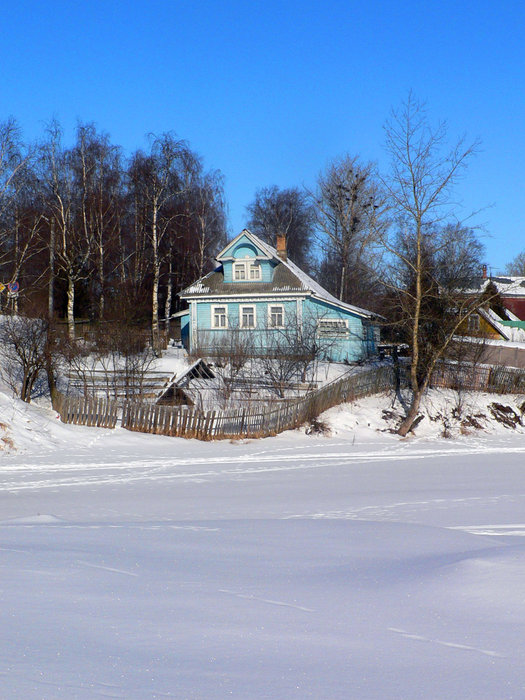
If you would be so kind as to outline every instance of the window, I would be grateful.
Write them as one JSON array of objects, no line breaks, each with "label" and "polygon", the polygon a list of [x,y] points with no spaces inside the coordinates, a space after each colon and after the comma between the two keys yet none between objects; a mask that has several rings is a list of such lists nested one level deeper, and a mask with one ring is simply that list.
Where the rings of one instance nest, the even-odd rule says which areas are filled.
[{"label": "window", "polygon": [[480,330],[480,318],[478,314],[473,314],[468,317],[468,331],[472,333],[478,333]]},{"label": "window", "polygon": [[241,262],[235,262],[233,265],[233,280],[236,281],[261,280],[262,276],[261,267],[257,262],[249,261],[245,261]]},{"label": "window", "polygon": [[241,328],[255,328],[255,306],[249,305],[251,306],[240,306],[240,324]]},{"label": "window", "polygon": [[280,328],[284,327],[284,309],[282,305],[270,305],[268,313],[268,321],[269,327],[276,328]]},{"label": "window", "polygon": [[249,276],[250,280],[260,280],[261,278],[261,266],[258,264],[254,263],[250,263],[249,266]]},{"label": "window", "polygon": [[212,328],[227,328],[228,324],[227,309],[225,306],[213,306],[212,309]]},{"label": "window", "polygon": [[318,319],[318,335],[328,337],[346,337],[348,334],[348,324],[346,320],[340,319]]},{"label": "window", "polygon": [[236,281],[246,281],[246,267],[244,263],[234,263],[233,267],[234,279]]}]

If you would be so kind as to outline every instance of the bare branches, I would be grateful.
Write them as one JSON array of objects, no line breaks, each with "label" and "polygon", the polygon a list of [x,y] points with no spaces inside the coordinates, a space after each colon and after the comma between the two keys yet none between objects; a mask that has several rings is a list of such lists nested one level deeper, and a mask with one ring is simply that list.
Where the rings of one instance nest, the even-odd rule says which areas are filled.
[{"label": "bare branches", "polygon": [[471,229],[445,223],[454,213],[452,190],[478,148],[478,143],[466,144],[462,138],[449,148],[446,142],[446,127],[443,122],[431,128],[424,107],[410,95],[400,111],[394,112],[385,127],[387,149],[391,157],[391,171],[389,177],[383,177],[382,182],[396,225],[382,239],[390,260],[390,273],[385,280],[393,306],[391,310],[398,331],[409,344],[411,355],[410,381],[412,393],[412,402],[406,418],[398,431],[404,436],[410,429],[417,415],[421,398],[427,387],[437,362],[446,354],[456,333],[466,318],[478,309],[482,300],[465,292],[481,267],[483,248]]},{"label": "bare branches", "polygon": [[370,299],[373,294],[377,279],[374,273],[380,259],[378,242],[387,224],[385,199],[371,163],[361,163],[358,158],[347,156],[331,163],[325,172],[319,176],[317,192],[312,195],[315,204],[320,246],[323,251],[324,257],[321,267],[321,276],[328,289],[341,300],[359,305]]},{"label": "bare branches", "polygon": [[253,232],[271,245],[275,245],[277,235],[285,236],[287,240],[287,250],[290,258],[303,269],[308,270],[311,263],[310,258],[314,227],[314,211],[306,193],[297,188],[279,189],[276,185],[257,190],[253,202],[246,208],[250,217],[247,225]]}]

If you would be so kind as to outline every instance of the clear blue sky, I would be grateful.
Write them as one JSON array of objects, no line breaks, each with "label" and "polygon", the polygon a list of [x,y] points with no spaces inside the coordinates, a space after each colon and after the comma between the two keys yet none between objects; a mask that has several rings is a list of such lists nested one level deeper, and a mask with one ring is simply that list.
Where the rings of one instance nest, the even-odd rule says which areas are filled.
[{"label": "clear blue sky", "polygon": [[494,272],[525,248],[524,206],[525,130],[525,2],[504,0],[378,1],[275,2],[129,0],[125,2],[93,0],[89,2],[21,0],[3,5],[1,26],[0,119],[15,116],[28,140],[41,136],[46,122],[56,116],[71,140],[77,120],[93,121],[127,152],[146,145],[145,134],[172,130],[204,158],[205,167],[223,171],[230,216],[230,234],[236,234],[247,220],[245,210],[257,188],[269,185],[311,187],[328,161],[347,152],[385,165],[383,125],[392,107],[398,106],[411,88],[418,98],[427,102],[431,119],[447,119],[451,136],[479,137],[484,143],[459,191],[466,212],[491,205],[476,218],[486,226],[487,259]]}]

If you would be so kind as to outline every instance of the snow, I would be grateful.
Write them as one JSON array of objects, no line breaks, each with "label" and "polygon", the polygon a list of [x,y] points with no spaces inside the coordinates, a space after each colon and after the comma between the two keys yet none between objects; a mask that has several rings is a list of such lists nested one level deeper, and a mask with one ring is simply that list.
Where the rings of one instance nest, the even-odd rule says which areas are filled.
[{"label": "snow", "polygon": [[205,699],[316,698],[374,700],[509,699],[525,697],[523,626],[525,622],[525,428],[509,429],[489,418],[489,404],[494,400],[518,410],[523,397],[465,396],[462,413],[484,413],[483,430],[461,431],[461,421],[448,425],[452,439],[443,439],[443,421],[436,418],[458,403],[452,392],[430,395],[416,436],[403,440],[389,432],[391,396],[375,397],[330,410],[320,418],[332,428],[329,437],[294,431],[262,440],[205,442],[61,424],[48,408],[22,404],[0,392],[0,435],[9,439],[0,455],[0,620],[1,630],[0,679],[1,697],[32,699],[154,698]]}]

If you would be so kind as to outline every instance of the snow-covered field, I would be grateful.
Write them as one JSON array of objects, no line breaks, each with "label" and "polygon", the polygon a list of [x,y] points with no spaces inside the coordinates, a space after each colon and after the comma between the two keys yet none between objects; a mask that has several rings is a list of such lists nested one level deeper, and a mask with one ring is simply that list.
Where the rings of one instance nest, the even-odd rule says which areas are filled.
[{"label": "snow-covered field", "polygon": [[[0,453],[0,697],[11,700],[119,698],[132,699],[311,698],[493,700],[525,698],[525,431],[487,422],[486,430],[448,440],[440,437],[439,421],[424,420],[416,437],[406,440],[375,429],[385,426],[378,397],[329,411],[324,418],[333,428],[331,437],[309,436],[297,431],[258,441],[208,443],[59,424],[53,412],[15,402],[0,393],[0,434],[5,448]],[[453,399],[433,396],[434,413]]]}]

